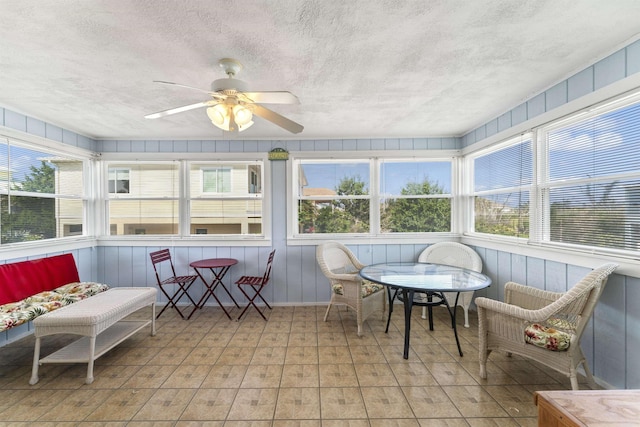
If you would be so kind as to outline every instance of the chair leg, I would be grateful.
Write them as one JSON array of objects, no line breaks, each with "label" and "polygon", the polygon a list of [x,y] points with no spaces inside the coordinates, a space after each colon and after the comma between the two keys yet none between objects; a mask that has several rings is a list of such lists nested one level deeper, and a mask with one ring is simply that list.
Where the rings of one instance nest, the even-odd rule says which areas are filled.
[{"label": "chair leg", "polygon": [[469,328],[470,327],[469,318],[469,311],[468,307],[463,307],[464,315],[464,321],[465,319],[464,326],[465,328]]},{"label": "chair leg", "polygon": [[595,389],[598,388],[592,373],[590,369],[587,361],[581,350],[581,357],[580,361],[579,361],[576,366],[576,370],[582,363],[585,374],[587,381],[591,388]]},{"label": "chair leg", "polygon": [[485,379],[487,378],[487,371],[486,366],[488,357],[490,352],[488,351],[483,351],[481,348],[479,355],[479,374],[480,378]]},{"label": "chair leg", "polygon": [[237,321],[239,321],[246,312],[250,306],[253,306],[258,312],[266,322],[267,319],[259,308],[254,301],[259,296],[265,303],[270,310],[271,306],[264,300],[260,294],[260,292],[263,286],[260,286],[257,290],[252,284],[251,288],[254,290],[255,294],[251,297],[245,292],[241,285],[238,285],[239,290],[241,291],[248,300],[248,302],[246,306],[239,316],[238,315]]},{"label": "chair leg", "polygon": [[[190,295],[189,296],[188,290],[193,283],[193,281],[185,285],[180,283],[176,283],[179,289],[173,296],[169,295],[161,285],[160,288],[163,294],[167,297],[168,301],[167,303],[157,315],[156,319],[169,307],[173,308],[178,312],[182,319],[186,320],[190,319],[193,314],[197,308],[197,305]],[[194,307],[190,314],[186,318],[182,312],[177,305],[180,299],[186,295],[188,300],[192,303]]]},{"label": "chair leg", "polygon": [[257,290],[254,285],[251,285],[254,290],[255,293],[256,291],[256,296],[255,294],[254,299],[257,297],[259,297],[269,309],[273,309],[272,308],[269,304],[262,296],[260,293],[262,287],[258,287]]},{"label": "chair leg", "polygon": [[[186,319],[182,313],[177,306],[176,303],[185,291],[180,287],[182,293],[178,292],[171,296],[166,292],[162,286],[160,286],[162,293],[167,297],[168,301],[159,313],[157,314],[156,319],[160,317],[161,315],[167,308],[172,307],[178,312],[182,319]],[[175,297],[178,296],[178,298]]]},{"label": "chair leg", "polygon": [[329,311],[331,310],[331,306],[332,302],[330,300],[329,302],[329,306],[327,307],[327,311],[324,312],[324,319],[325,323],[327,321],[327,317],[329,317]]},{"label": "chair leg", "polygon": [[571,367],[570,370],[570,381],[572,389],[573,390],[579,390],[579,387],[577,377],[577,372],[575,368],[576,367]]}]

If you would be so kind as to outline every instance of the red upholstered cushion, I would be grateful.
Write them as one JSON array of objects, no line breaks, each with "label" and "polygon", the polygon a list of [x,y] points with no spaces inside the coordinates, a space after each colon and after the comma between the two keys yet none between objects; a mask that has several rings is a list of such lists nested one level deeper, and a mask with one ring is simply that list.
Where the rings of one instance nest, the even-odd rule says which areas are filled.
[{"label": "red upholstered cushion", "polygon": [[79,281],[79,277],[73,254],[65,254],[51,257],[0,265],[0,305],[21,300],[29,296],[45,291],[52,290],[66,284]]}]

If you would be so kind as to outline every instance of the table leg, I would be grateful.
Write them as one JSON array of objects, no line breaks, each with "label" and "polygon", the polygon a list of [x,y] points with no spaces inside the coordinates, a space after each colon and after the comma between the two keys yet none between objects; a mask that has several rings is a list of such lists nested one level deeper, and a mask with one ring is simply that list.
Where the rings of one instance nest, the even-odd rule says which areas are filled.
[{"label": "table leg", "polygon": [[213,276],[212,282],[210,283],[205,279],[198,269],[194,268],[194,269],[204,284],[205,286],[205,292],[200,299],[196,305],[197,308],[202,308],[207,301],[210,296],[213,296],[216,301],[227,317],[231,320],[231,316],[224,307],[221,301],[217,297],[214,292],[215,289],[219,283],[220,279],[218,274],[216,274],[213,268],[210,269]]},{"label": "table leg", "polygon": [[156,308],[156,304],[154,301],[151,305],[152,309],[151,326],[151,336],[155,336],[156,334],[156,329],[155,322],[156,318],[155,317]]},{"label": "table leg", "polygon": [[32,374],[29,383],[31,385],[35,385],[39,380],[38,374],[39,364],[39,358],[41,342],[41,338],[37,337],[35,341],[34,354],[32,370]]},{"label": "table leg", "polygon": [[234,303],[238,309],[239,308],[240,308],[239,304],[236,301],[228,289],[227,289],[222,280],[226,274],[230,267],[231,266],[225,266],[227,267],[223,267],[218,275],[214,274],[216,276],[216,280],[217,284],[221,285],[224,290]]},{"label": "table leg", "polygon": [[[458,300],[460,295],[459,291],[456,295],[456,297],[455,302],[452,310],[450,309],[451,316],[452,318],[452,326],[454,330],[454,334],[459,352],[459,354],[462,358],[463,354],[457,333],[456,316],[456,311]],[[451,308],[448,306],[448,302],[446,307]],[[445,301],[446,303],[446,298]]]},{"label": "table leg", "polygon": [[391,291],[392,289],[391,287],[387,287],[387,291],[389,304],[389,309],[388,318],[386,326],[385,333],[388,333],[389,325],[390,325],[390,321],[393,310],[393,303],[395,299],[399,289],[397,288],[393,288],[394,292],[392,297]]},{"label": "table leg", "polygon": [[87,376],[85,382],[86,384],[90,384],[94,381],[93,370],[94,366],[95,354],[96,336],[91,336],[89,344],[89,357],[87,371]]},{"label": "table leg", "polygon": [[410,343],[410,329],[411,319],[412,305],[415,291],[410,289],[403,289],[404,308],[405,314],[405,330],[404,349],[403,358],[408,359]]}]

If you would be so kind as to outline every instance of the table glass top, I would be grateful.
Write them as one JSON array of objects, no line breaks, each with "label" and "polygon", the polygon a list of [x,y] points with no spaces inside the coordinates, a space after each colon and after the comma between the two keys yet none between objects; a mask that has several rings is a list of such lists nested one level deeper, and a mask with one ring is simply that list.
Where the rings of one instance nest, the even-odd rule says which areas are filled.
[{"label": "table glass top", "polygon": [[491,279],[483,274],[457,267],[436,264],[418,263],[384,263],[367,266],[360,270],[360,276],[368,280],[385,285],[418,290],[443,291],[450,291],[459,292],[476,290],[488,287],[491,283]]}]

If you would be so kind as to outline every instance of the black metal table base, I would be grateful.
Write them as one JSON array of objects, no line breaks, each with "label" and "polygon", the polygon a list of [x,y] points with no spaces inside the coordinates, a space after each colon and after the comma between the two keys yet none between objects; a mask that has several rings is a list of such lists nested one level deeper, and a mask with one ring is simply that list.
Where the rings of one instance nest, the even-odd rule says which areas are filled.
[{"label": "black metal table base", "polygon": [[[403,358],[408,359],[410,344],[410,330],[412,309],[414,305],[419,306],[426,306],[428,309],[429,329],[433,332],[433,318],[432,309],[433,307],[442,305],[446,306],[451,318],[458,351],[462,358],[463,354],[457,333],[456,320],[456,312],[455,307],[457,307],[458,299],[460,294],[456,293],[456,300],[453,309],[448,303],[442,292],[427,292],[427,301],[414,301],[416,290],[403,288],[402,291],[402,297],[397,297],[403,301],[404,306],[405,324],[404,351]],[[392,311],[393,313],[393,302],[397,296],[398,292],[401,288],[396,288],[388,287],[389,313],[385,333],[388,332]],[[438,299],[434,301],[434,296]]]}]

